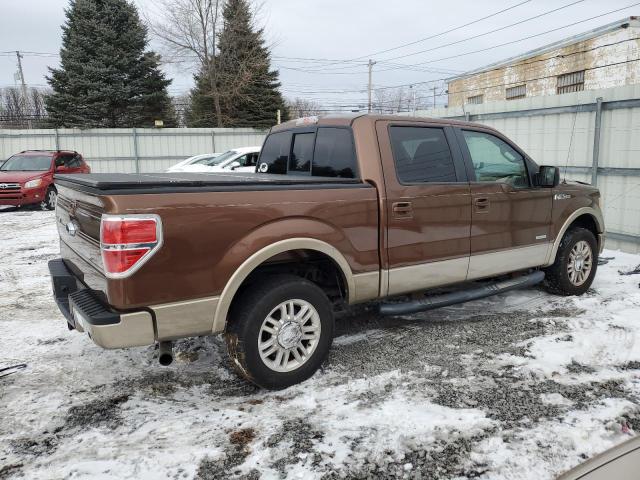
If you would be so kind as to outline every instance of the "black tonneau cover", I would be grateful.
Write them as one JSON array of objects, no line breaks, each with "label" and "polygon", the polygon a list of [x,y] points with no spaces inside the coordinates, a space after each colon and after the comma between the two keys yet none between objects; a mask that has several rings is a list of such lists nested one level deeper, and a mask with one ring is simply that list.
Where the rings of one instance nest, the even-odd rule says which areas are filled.
[{"label": "black tonneau cover", "polygon": [[76,190],[92,192],[98,194],[125,194],[191,192],[195,190],[214,191],[277,189],[288,186],[295,188],[329,188],[362,187],[369,186],[358,179],[353,179],[330,177],[320,177],[296,175],[283,175],[252,173],[204,173],[187,172],[183,173],[145,173],[135,174],[113,173],[79,174],[55,175],[54,180],[56,184],[69,187]]}]

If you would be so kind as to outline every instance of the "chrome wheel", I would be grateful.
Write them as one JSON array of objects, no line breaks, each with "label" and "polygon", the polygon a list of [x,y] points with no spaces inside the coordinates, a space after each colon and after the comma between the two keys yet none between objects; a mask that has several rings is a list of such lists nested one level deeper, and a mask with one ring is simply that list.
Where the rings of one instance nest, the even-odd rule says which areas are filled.
[{"label": "chrome wheel", "polygon": [[321,331],[321,324],[319,314],[312,304],[302,299],[291,299],[281,303],[272,310],[263,321],[258,337],[258,348],[261,360],[272,370],[279,372],[289,372],[295,370],[304,364],[311,357],[319,342]]},{"label": "chrome wheel", "polygon": [[46,209],[51,210],[55,209],[57,197],[57,192],[53,189],[49,189],[51,190],[48,190],[44,199],[42,203],[41,204],[42,209]]},{"label": "chrome wheel", "polygon": [[580,286],[586,282],[591,272],[593,265],[593,255],[592,250],[588,242],[581,240],[574,245],[569,255],[567,270],[570,282],[575,286]]}]

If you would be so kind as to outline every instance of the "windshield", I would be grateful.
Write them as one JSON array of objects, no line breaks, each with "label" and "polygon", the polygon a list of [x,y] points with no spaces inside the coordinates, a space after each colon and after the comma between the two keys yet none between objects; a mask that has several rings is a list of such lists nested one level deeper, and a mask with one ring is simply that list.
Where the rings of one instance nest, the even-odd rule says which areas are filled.
[{"label": "windshield", "polygon": [[18,155],[14,155],[7,160],[0,166],[0,170],[5,171],[46,171],[50,169],[51,165],[51,156]]},{"label": "windshield", "polygon": [[188,164],[194,165],[207,164],[217,158],[217,156],[213,155],[209,156],[207,156],[200,158],[196,161],[188,162]]},{"label": "windshield", "polygon": [[217,166],[225,163],[237,155],[237,151],[230,150],[214,158],[207,158],[206,161],[202,161],[196,162],[209,166]]}]

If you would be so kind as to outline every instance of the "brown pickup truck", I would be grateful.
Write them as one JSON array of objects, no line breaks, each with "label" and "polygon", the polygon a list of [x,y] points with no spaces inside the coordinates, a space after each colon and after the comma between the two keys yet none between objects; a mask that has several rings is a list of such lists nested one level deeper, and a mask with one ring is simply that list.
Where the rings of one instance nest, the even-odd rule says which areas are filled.
[{"label": "brown pickup truck", "polygon": [[171,340],[187,337],[225,333],[232,362],[241,375],[266,388],[281,388],[307,379],[320,367],[333,341],[334,313],[348,305],[378,300],[381,314],[403,315],[472,299],[544,281],[550,291],[565,295],[580,295],[591,286],[605,237],[598,189],[584,184],[560,182],[557,167],[539,166],[506,137],[491,128],[471,123],[390,116],[360,116],[299,119],[272,128],[262,148],[256,174],[226,173],[56,175],[58,196],[56,212],[62,258],[50,262],[55,298],[71,329],[87,332],[96,344],[109,349],[160,343],[159,359],[164,365],[172,361]]}]

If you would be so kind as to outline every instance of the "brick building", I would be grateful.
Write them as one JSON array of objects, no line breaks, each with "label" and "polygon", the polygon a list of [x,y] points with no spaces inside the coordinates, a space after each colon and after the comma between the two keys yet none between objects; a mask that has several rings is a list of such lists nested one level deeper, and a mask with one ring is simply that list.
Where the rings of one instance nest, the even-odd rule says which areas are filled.
[{"label": "brick building", "polygon": [[538,96],[547,96],[586,90],[592,90],[640,83],[640,18],[632,16],[499,62],[467,72],[462,75],[448,79],[448,107]]}]

